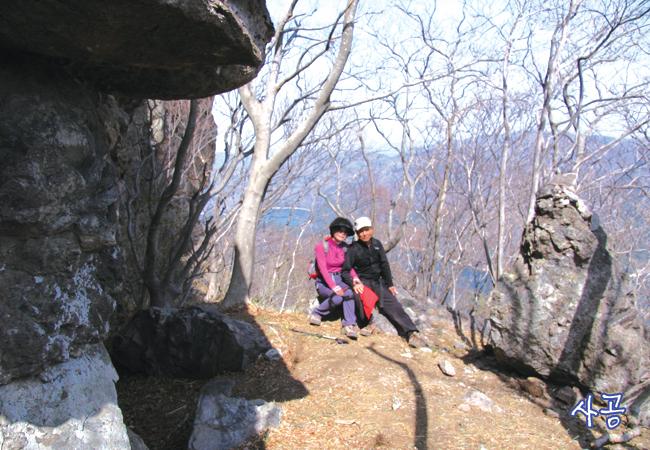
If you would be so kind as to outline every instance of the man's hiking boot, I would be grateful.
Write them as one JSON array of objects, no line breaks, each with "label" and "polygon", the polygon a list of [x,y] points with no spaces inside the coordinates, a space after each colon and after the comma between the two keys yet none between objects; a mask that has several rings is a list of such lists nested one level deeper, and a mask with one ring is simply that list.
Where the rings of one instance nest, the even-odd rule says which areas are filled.
[{"label": "man's hiking boot", "polygon": [[408,345],[414,348],[428,347],[428,345],[420,336],[418,332],[413,332],[408,339]]},{"label": "man's hiking boot", "polygon": [[360,330],[359,334],[363,336],[371,336],[374,332],[377,326],[376,322],[372,322],[371,324]]},{"label": "man's hiking boot", "polygon": [[356,330],[357,329],[356,325],[349,325],[341,328],[341,333],[352,339],[356,339],[358,338],[358,334]]},{"label": "man's hiking boot", "polygon": [[321,318],[315,314],[310,314],[309,319],[309,323],[310,325],[319,326],[321,325]]}]

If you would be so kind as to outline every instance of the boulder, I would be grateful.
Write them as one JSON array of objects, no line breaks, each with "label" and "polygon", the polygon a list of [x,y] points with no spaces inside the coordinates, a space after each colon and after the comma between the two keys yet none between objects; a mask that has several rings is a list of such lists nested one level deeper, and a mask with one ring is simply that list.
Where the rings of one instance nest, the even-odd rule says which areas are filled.
[{"label": "boulder", "polygon": [[44,450],[49,449],[84,450],[130,450],[129,438],[120,410],[117,405],[117,396],[114,384],[118,377],[103,344],[97,344],[90,347],[82,357],[49,368],[37,377],[27,377],[0,387],[0,446],[4,449]]},{"label": "boulder", "polygon": [[559,176],[538,192],[535,218],[524,229],[520,253],[513,267],[502,276],[491,295],[491,335],[497,360],[525,375],[537,375],[560,384],[575,385],[597,394],[623,393],[623,404],[645,422],[649,416],[650,376],[650,346],[635,307],[631,282],[607,248],[607,235],[584,203],[575,193],[571,176]]},{"label": "boulder", "polygon": [[72,76],[93,82],[100,90],[119,93],[138,98],[174,99],[179,98],[201,98],[234,89],[254,78],[264,62],[266,44],[274,34],[273,25],[263,0],[114,0],[109,2],[94,0],[27,0],[18,2],[1,2],[0,7],[0,54],[41,59],[38,64],[49,61],[65,67]]},{"label": "boulder", "polygon": [[237,446],[250,436],[260,433],[266,428],[279,426],[281,419],[281,407],[273,402],[268,403],[263,400],[253,400],[249,402],[242,398],[229,398],[230,389],[222,384],[208,383],[201,390],[196,412],[193,430],[188,446],[189,450],[226,450]]},{"label": "boulder", "polygon": [[243,371],[260,355],[271,349],[271,345],[262,332],[248,323],[231,318],[211,308],[203,306],[195,306],[183,309],[151,308],[138,312],[129,323],[114,339],[112,357],[117,366],[133,372],[145,373],[150,375],[187,378],[192,379],[206,379],[227,371]]},{"label": "boulder", "polygon": [[[428,330],[430,327],[427,322],[427,317],[426,313],[428,312],[427,305],[417,300],[403,287],[397,286],[398,290],[398,293],[396,297],[404,309],[404,310],[421,332]],[[383,315],[379,312],[378,308],[375,308],[374,312],[377,329],[386,334],[394,336],[398,336],[398,332],[394,325]]]},{"label": "boulder", "polygon": [[88,343],[97,343],[107,336],[109,319],[120,291],[125,265],[123,254],[115,248],[118,192],[115,182],[115,172],[109,156],[108,123],[119,129],[118,120],[111,121],[99,114],[106,102],[95,93],[85,89],[62,73],[52,70],[48,72],[25,65],[4,66],[0,67],[0,218],[0,386],[17,377],[37,374],[50,364],[57,364],[81,355]]}]

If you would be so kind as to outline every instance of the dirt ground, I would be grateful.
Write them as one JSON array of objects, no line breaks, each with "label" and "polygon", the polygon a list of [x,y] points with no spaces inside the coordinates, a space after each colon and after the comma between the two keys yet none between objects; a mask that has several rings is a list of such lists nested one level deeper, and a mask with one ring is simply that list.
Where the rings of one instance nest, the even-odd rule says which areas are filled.
[{"label": "dirt ground", "polygon": [[[233,378],[236,382],[232,396],[278,402],[282,407],[282,424],[248,440],[237,449],[374,449],[435,449],[518,450],[522,449],[577,450],[591,447],[591,443],[606,429],[600,416],[591,430],[587,428],[583,416],[574,419],[569,416],[570,407],[548,396],[534,397],[521,389],[517,374],[501,372],[489,352],[482,349],[456,348],[461,341],[450,320],[440,318],[434,325],[435,333],[424,335],[431,346],[431,352],[411,349],[402,338],[379,333],[345,344],[270,326],[266,323],[339,337],[340,322],[324,322],[321,327],[309,326],[303,314],[287,313],[280,315],[275,312],[257,309],[247,314],[237,314],[237,318],[256,323],[275,347],[281,350],[284,359],[273,362],[260,358],[243,373],[228,373],[216,378]],[[122,375],[117,384],[118,399],[126,424],[145,441],[150,450],[181,450],[187,448],[200,389],[207,380],[184,380],[128,375]],[[467,403],[461,398],[473,389],[482,392],[497,404],[490,413]],[[626,444],[613,445],[606,448],[650,450],[650,433],[645,429],[643,435]],[[453,365],[456,376],[446,376],[437,365],[443,358]],[[559,418],[544,412],[549,408],[559,412]],[[551,394],[560,386],[547,385],[547,393]],[[624,433],[623,425],[613,432]]]}]

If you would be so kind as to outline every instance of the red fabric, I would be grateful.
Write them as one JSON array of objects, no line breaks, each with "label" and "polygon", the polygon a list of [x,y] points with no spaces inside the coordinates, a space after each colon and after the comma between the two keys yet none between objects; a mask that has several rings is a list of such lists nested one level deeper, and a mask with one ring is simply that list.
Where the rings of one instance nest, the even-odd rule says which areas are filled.
[{"label": "red fabric", "polygon": [[374,292],[374,291],[367,286],[364,286],[362,293],[360,294],[360,298],[363,304],[364,311],[367,318],[370,318],[374,308],[379,298]]}]

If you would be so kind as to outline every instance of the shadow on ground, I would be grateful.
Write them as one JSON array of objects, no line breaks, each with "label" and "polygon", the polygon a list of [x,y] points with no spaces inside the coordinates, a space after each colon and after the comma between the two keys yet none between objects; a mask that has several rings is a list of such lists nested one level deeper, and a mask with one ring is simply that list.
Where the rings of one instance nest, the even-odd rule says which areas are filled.
[{"label": "shadow on ground", "polygon": [[[268,402],[283,402],[302,398],[310,394],[303,384],[293,378],[283,359],[269,361],[263,354],[245,370],[246,378],[239,372],[224,373],[210,379],[200,380],[148,376],[120,371],[120,378],[116,385],[118,396],[118,402],[123,414],[125,424],[134,432],[141,437],[150,450],[175,450],[187,448],[192,430],[201,387],[211,381],[227,378],[235,379],[236,383],[232,393],[232,397],[244,396],[248,400],[260,398]],[[221,311],[232,318],[249,323],[264,337],[264,331],[247,308],[242,307]],[[265,449],[263,437],[255,439],[254,449]],[[202,304],[209,307],[215,308],[215,304]]]}]

